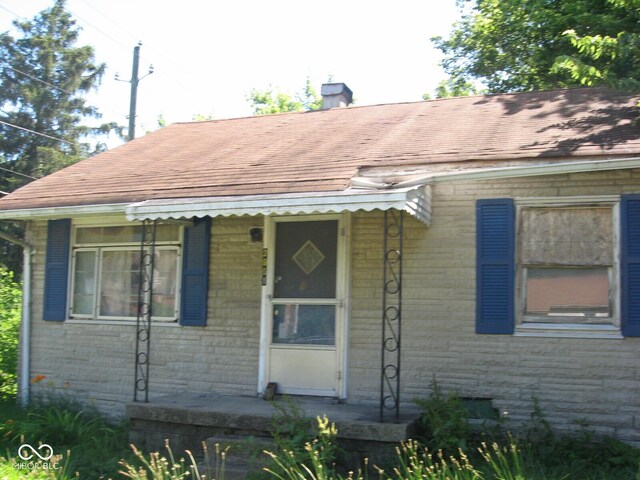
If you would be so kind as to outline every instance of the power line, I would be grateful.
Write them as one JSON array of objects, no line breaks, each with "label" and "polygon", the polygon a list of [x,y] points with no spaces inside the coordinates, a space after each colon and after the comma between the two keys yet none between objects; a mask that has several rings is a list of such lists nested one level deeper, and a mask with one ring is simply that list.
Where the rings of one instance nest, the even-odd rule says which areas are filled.
[{"label": "power line", "polygon": [[[106,19],[108,20],[134,40],[137,38],[136,36],[116,21],[95,6],[87,0],[82,1]],[[187,69],[176,61],[165,54],[162,50],[154,48],[152,44],[146,45],[145,43],[145,47],[149,48],[159,55],[175,65],[183,72]],[[141,55],[140,58],[149,62],[150,63],[156,63],[151,60],[143,55]],[[172,77],[175,80],[183,87],[187,87],[185,84],[180,82],[178,78]],[[186,72],[193,75],[194,72],[188,71]],[[74,15],[78,15],[74,13]]]},{"label": "power line", "polygon": [[52,84],[46,81],[36,77],[30,74],[17,69],[5,62],[4,67],[8,68],[33,80],[40,82],[45,85],[55,89],[59,90],[72,96],[76,95],[75,94],[55,85]]},{"label": "power line", "polygon": [[[31,79],[39,82],[51,88],[53,88],[63,92],[71,96],[77,95],[61,87],[52,84],[46,81],[27,73],[13,67],[6,62],[5,62],[3,66],[10,69]],[[113,109],[107,108],[107,110],[119,116],[123,116],[122,112],[119,112]]]},{"label": "power line", "polygon": [[78,146],[82,146],[75,142],[68,141],[63,139],[32,130],[0,120],[0,124],[2,124],[22,130],[37,135],[58,141],[64,143],[71,145]]},{"label": "power line", "polygon": [[116,44],[122,48],[128,51],[129,47],[126,46],[102,30],[78,15],[77,13],[73,12],[67,7],[67,8],[71,14],[72,13],[74,17],[80,20],[84,23],[108,38]]},{"label": "power line", "polygon": [[[46,81],[36,77],[26,72],[17,69],[13,67],[6,62],[4,62],[4,66],[33,80],[40,82],[48,87],[56,89],[65,93],[72,96],[77,95],[61,87],[52,84]],[[18,19],[23,19],[27,17],[21,16],[1,5],[0,4],[0,8],[8,12]],[[120,117],[125,116],[121,111],[117,111],[114,109],[108,108],[103,109],[106,110]],[[115,41],[114,39],[94,26],[85,21],[87,24],[109,38]],[[77,17],[76,13],[72,14]],[[121,43],[120,45],[124,47]]]},{"label": "power line", "polygon": [[2,5],[0,5],[0,8],[13,15],[16,19],[24,18],[12,11]]},{"label": "power line", "polygon": [[[151,50],[161,57],[173,64],[182,72],[189,73],[191,77],[196,77],[193,71],[189,70],[175,60],[166,55],[166,53],[150,44],[145,43],[145,47]],[[95,6],[87,0],[82,1],[103,17],[108,20],[119,29],[131,38],[135,40],[136,36],[116,21]],[[191,90],[194,86],[185,84],[180,78],[173,75],[170,70],[163,72],[159,72],[160,75],[165,75],[171,79],[176,84],[186,90]],[[152,64],[157,64],[157,61],[154,61],[145,55],[140,55],[140,59]],[[117,41],[108,35],[107,36],[115,41]],[[73,14],[77,17],[76,13]]]},{"label": "power line", "polygon": [[83,2],[112,23],[122,31],[131,37],[132,41],[137,41],[137,36],[133,34],[109,16],[100,10],[87,0]]},{"label": "power line", "polygon": [[13,170],[2,167],[0,167],[0,170],[2,170],[10,173],[28,178],[33,180],[37,180],[38,178],[21,173]]}]

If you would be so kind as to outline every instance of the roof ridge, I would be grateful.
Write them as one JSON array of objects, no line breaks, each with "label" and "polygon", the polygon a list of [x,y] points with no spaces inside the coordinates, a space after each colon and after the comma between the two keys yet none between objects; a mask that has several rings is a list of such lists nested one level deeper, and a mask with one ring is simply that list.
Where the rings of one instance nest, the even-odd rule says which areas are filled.
[{"label": "roof ridge", "polygon": [[559,93],[572,91],[588,90],[595,91],[612,90],[606,87],[599,86],[595,87],[585,87],[563,88],[560,87],[548,89],[516,92],[501,92],[451,97],[433,98],[435,99],[385,103],[381,103],[362,105],[353,104],[346,107],[336,108],[324,110],[321,109],[317,110],[281,112],[257,115],[258,114],[235,117],[228,117],[215,119],[201,120],[181,121],[172,123],[171,125],[188,125],[210,123],[216,123],[242,120],[258,118],[271,118],[281,116],[311,114],[325,112],[337,112],[368,108],[385,107],[440,102],[458,101],[469,99],[490,98],[510,96],[517,96],[539,94]]}]

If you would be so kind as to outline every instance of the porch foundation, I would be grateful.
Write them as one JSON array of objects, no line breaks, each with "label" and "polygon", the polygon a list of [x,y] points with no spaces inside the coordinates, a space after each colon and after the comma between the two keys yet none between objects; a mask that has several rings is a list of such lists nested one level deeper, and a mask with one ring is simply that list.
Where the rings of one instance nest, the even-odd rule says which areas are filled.
[{"label": "porch foundation", "polygon": [[[213,438],[223,443],[225,438],[233,439],[234,444],[241,437],[260,439],[270,438],[273,431],[272,418],[278,412],[272,403],[256,397],[248,397],[202,394],[179,394],[155,398],[148,403],[129,403],[126,408],[127,416],[130,421],[130,441],[143,450],[151,451],[164,450],[165,440],[169,440],[172,450],[178,455],[186,449],[200,453],[202,442]],[[374,459],[387,452],[391,453],[396,444],[409,438],[411,434],[411,425],[418,415],[417,409],[406,407],[398,423],[382,423],[378,422],[379,412],[377,405],[356,405],[338,402],[334,399],[310,397],[294,397],[296,405],[304,416],[312,419],[326,415],[331,422],[335,423],[338,431],[338,443],[353,455]],[[275,402],[285,402],[281,397],[276,397]],[[233,447],[227,457],[233,459]]]}]

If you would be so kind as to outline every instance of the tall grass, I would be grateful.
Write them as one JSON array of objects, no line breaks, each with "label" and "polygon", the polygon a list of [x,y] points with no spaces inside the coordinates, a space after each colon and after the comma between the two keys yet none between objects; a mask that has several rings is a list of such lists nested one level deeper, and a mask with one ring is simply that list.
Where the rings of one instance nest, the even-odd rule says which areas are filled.
[{"label": "tall grass", "polygon": [[206,442],[202,443],[204,460],[200,464],[189,450],[185,451],[187,458],[182,457],[177,460],[167,440],[165,444],[166,456],[156,452],[146,455],[133,445],[131,446],[135,456],[135,461],[120,461],[122,469],[118,472],[127,479],[136,480],[181,480],[187,478],[202,480],[224,480],[226,451],[220,451],[219,445],[216,445],[215,462],[212,463]]},{"label": "tall grass", "polygon": [[[579,479],[584,480],[640,480],[640,451],[610,438],[599,439],[585,430],[578,436],[571,437],[554,432],[539,411],[528,435],[515,439],[506,435],[494,437],[495,441],[477,443],[478,434],[469,433],[462,443],[465,447],[452,450],[451,446],[457,442],[457,420],[450,423],[454,428],[441,430],[447,449],[429,447],[428,442],[408,441],[398,446],[396,456],[384,469],[367,465],[340,464],[336,427],[326,417],[317,419],[312,428],[299,410],[281,412],[274,418],[282,420],[274,452],[267,452],[271,461],[259,477],[251,472],[253,478],[288,480],[367,480],[370,476],[382,480],[543,480]],[[227,470],[225,464],[227,451],[208,452],[205,444],[198,457],[187,451],[176,456],[168,444],[163,452],[144,453],[134,447],[132,452],[127,446],[127,429],[123,426],[113,426],[93,413],[68,402],[56,402],[23,410],[12,404],[0,404],[0,480],[37,479],[57,480],[84,479],[179,480],[183,479],[224,480]],[[37,447],[42,442],[50,444],[57,456],[52,460],[61,467],[54,470],[16,468],[18,447],[25,442]],[[444,412],[449,396],[440,396],[443,405],[436,406],[439,418],[447,418],[451,415]]]},{"label": "tall grass", "polygon": [[50,445],[55,453],[61,457],[60,465],[65,465],[65,472],[78,473],[80,478],[95,479],[111,475],[116,471],[119,460],[130,455],[127,445],[128,430],[125,425],[111,425],[96,413],[64,400],[58,400],[51,404],[34,405],[28,409],[22,409],[9,402],[0,403],[0,453],[5,459],[1,462],[5,465],[16,459],[19,446],[26,443],[35,447],[43,443]]}]

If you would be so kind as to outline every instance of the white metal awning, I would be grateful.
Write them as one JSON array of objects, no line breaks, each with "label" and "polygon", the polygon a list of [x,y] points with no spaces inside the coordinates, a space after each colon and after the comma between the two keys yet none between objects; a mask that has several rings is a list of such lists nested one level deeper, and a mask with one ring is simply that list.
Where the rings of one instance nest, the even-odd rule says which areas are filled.
[{"label": "white metal awning", "polygon": [[396,209],[407,212],[429,226],[431,215],[431,193],[430,186],[422,186],[381,191],[349,190],[341,192],[242,196],[172,199],[166,200],[150,200],[127,205],[126,214],[128,220],[159,220],[201,217],[209,216],[213,217],[298,214],[331,213]]}]

